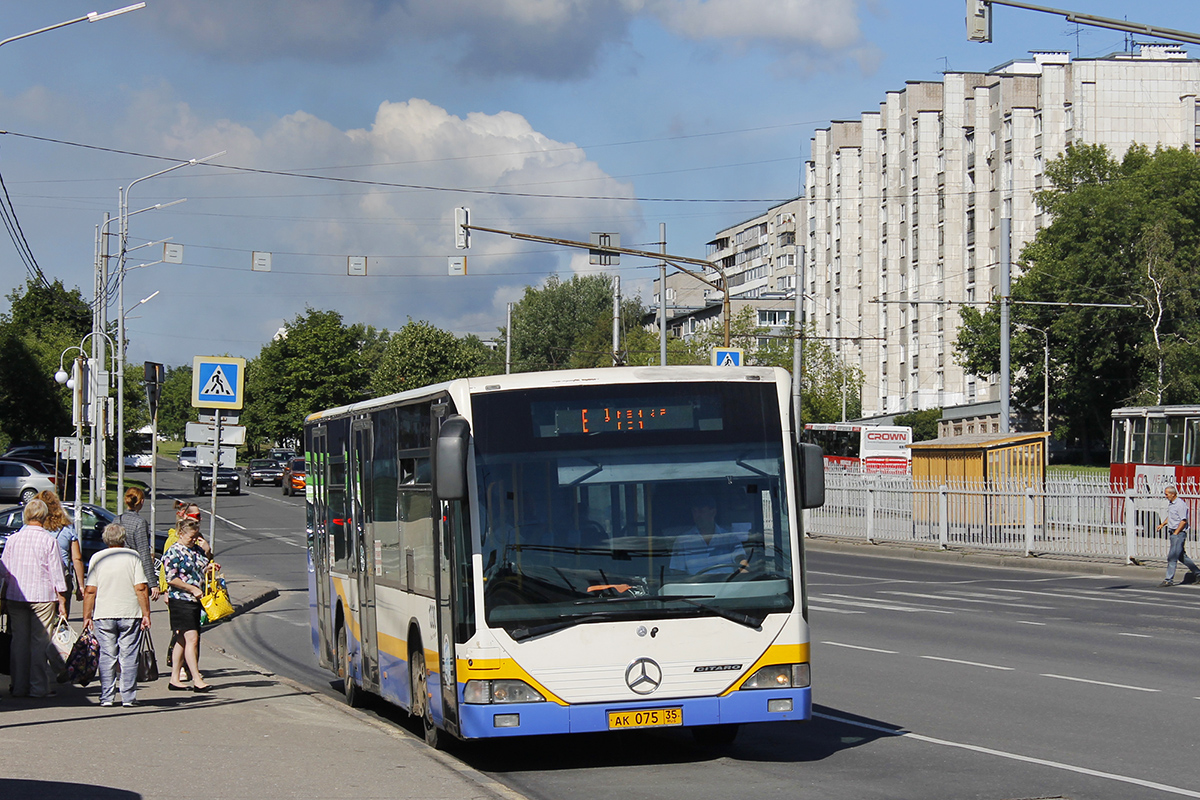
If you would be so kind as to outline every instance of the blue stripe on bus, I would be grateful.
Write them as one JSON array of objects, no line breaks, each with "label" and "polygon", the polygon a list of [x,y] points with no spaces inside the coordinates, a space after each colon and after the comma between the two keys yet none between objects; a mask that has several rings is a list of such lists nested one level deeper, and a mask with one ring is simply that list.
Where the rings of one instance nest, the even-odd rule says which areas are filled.
[{"label": "blue stripe on bus", "polygon": [[[673,707],[682,707],[684,726],[784,721],[803,721],[811,719],[811,688],[778,691],[772,690],[749,690],[733,692],[725,697],[615,703],[580,704],[565,707],[550,702],[494,705],[459,705],[462,738],[486,738],[542,734],[595,732],[608,731],[608,712]],[[768,712],[768,700],[786,699],[793,700],[793,712]],[[520,726],[495,728],[494,716],[519,714]]]}]

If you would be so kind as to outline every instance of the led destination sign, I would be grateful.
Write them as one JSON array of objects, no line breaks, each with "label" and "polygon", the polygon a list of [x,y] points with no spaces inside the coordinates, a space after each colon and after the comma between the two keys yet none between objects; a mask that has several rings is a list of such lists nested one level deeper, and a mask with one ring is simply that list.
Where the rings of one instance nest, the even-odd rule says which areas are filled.
[{"label": "led destination sign", "polygon": [[535,435],[539,438],[555,438],[565,436],[586,436],[600,434],[676,431],[723,430],[720,403],[709,397],[681,403],[677,397],[656,404],[649,398],[600,399],[595,402],[533,403],[532,407]]}]

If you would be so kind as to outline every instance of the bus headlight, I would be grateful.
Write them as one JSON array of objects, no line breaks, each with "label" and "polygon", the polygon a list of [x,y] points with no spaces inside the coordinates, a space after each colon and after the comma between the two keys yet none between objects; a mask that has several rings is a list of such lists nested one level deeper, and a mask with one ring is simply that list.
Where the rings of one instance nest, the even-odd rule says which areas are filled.
[{"label": "bus headlight", "polygon": [[464,702],[471,704],[496,704],[538,702],[546,700],[539,692],[523,681],[512,679],[500,680],[468,680],[464,688]]},{"label": "bus headlight", "polygon": [[774,665],[761,668],[749,677],[742,685],[741,689],[769,689],[792,688],[804,688],[810,686],[810,665],[806,663],[787,665]]}]

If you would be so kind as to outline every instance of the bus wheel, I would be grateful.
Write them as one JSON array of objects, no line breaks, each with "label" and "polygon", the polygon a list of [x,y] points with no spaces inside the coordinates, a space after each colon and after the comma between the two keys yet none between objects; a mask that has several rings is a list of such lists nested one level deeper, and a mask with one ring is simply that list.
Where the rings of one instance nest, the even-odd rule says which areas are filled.
[{"label": "bus wheel", "polygon": [[350,658],[348,649],[346,629],[344,625],[339,630],[337,648],[338,646],[338,659],[339,671],[343,679],[343,691],[347,704],[352,707],[359,707],[362,703],[362,691],[355,683],[351,677]]},{"label": "bus wheel", "polygon": [[727,746],[733,743],[739,731],[739,724],[723,724],[721,725],[712,725],[700,726],[692,728],[693,737],[698,745],[716,747]]},{"label": "bus wheel", "polygon": [[412,696],[411,715],[421,721],[426,743],[434,749],[441,749],[442,741],[441,731],[434,724],[429,700],[428,677],[423,649],[416,649],[410,655],[410,684]]}]

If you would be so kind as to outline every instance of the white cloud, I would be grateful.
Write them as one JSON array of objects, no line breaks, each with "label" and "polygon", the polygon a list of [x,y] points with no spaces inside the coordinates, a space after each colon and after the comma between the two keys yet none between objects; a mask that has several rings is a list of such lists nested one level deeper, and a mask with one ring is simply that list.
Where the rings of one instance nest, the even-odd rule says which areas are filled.
[{"label": "white cloud", "polygon": [[815,45],[830,50],[846,47],[854,43],[859,37],[856,0],[777,0],[770,2],[755,0],[625,0],[629,7],[638,8],[656,16],[667,28],[692,39],[725,39],[743,42],[760,41],[797,46]]},{"label": "white cloud", "polygon": [[859,39],[858,0],[552,0],[257,0],[252,4],[239,0],[160,0],[150,21],[191,48],[226,59],[247,62],[285,58],[339,62],[371,60],[390,48],[434,40],[446,43],[440,53],[460,71],[481,75],[524,75],[551,80],[577,79],[589,75],[604,54],[626,41],[630,22],[641,16],[651,16],[672,32],[697,41],[750,43],[765,42],[783,48],[814,48],[831,51],[853,46]]}]

